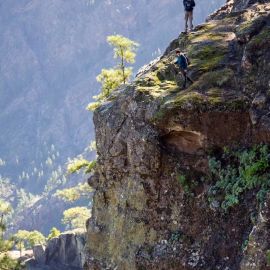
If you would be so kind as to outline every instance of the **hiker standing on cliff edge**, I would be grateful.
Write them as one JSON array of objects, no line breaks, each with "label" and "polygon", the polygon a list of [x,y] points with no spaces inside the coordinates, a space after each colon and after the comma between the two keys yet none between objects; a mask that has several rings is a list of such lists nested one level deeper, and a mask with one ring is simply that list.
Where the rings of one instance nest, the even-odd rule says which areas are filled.
[{"label": "hiker standing on cliff edge", "polygon": [[188,21],[189,23],[189,30],[192,31],[193,29],[193,10],[195,6],[195,1],[193,0],[183,0],[183,3],[185,11],[185,33],[189,32],[188,31]]}]

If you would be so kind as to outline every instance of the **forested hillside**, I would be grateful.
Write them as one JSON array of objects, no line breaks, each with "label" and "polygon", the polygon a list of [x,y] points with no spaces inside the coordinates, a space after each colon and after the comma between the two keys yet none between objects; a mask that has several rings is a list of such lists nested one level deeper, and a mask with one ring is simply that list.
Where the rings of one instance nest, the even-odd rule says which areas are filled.
[{"label": "forested hillside", "polygon": [[[84,109],[91,100],[92,96],[98,92],[100,87],[95,79],[103,67],[108,67],[113,64],[112,52],[105,40],[109,34],[122,34],[140,43],[135,70],[152,59],[160,55],[164,50],[169,41],[183,29],[183,12],[182,1],[174,0],[140,0],[136,1],[128,0],[75,0],[1,0],[0,5],[0,37],[1,41],[0,50],[0,124],[1,128],[0,139],[0,172],[2,189],[10,193],[3,192],[5,199],[12,199],[14,205],[18,204],[17,197],[21,198],[20,205],[32,204],[48,193],[59,184],[66,184],[65,165],[67,159],[83,152],[93,137],[93,130],[91,114]],[[195,23],[203,22],[206,16],[222,4],[225,0],[204,0],[197,3],[195,14]]]},{"label": "forested hillside", "polygon": [[[0,137],[0,158],[6,161],[5,167],[1,167],[1,173],[11,178],[13,182],[19,183],[21,187],[25,187],[33,192],[38,192],[45,186],[40,183],[32,185],[37,181],[36,175],[31,176],[32,170],[36,167],[40,172],[50,156],[51,147],[55,147],[58,153],[56,157],[58,165],[66,161],[68,156],[73,156],[83,151],[93,136],[91,117],[85,108],[91,97],[100,89],[95,79],[101,68],[111,65],[112,59],[111,51],[106,42],[106,35],[117,33],[125,35],[139,42],[141,46],[138,55],[136,67],[143,65],[163,51],[166,44],[181,30],[183,19],[183,10],[181,1],[153,0],[148,1],[144,0],[135,1],[127,0],[110,1],[102,0],[97,1],[83,0],[45,0],[3,0],[0,4],[0,39],[2,40],[0,50],[0,104],[1,108],[0,119],[1,132]],[[214,1],[207,1],[198,2],[195,21],[200,22],[212,11],[219,7],[224,0]],[[30,176],[18,182],[23,171]],[[44,172],[46,177],[40,177],[44,185],[49,175]]]}]

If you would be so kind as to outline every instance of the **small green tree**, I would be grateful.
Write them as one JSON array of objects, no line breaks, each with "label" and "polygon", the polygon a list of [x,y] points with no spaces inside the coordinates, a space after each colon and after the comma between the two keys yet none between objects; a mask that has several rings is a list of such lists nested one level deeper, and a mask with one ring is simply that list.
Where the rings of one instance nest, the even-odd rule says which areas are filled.
[{"label": "small green tree", "polygon": [[110,45],[114,47],[114,58],[119,60],[118,65],[122,73],[122,83],[125,84],[132,74],[132,69],[131,67],[127,67],[125,66],[129,63],[133,64],[135,61],[136,54],[136,50],[139,45],[139,44],[123,36],[119,35],[112,35],[107,37],[107,40]]},{"label": "small green tree", "polygon": [[0,200],[0,228],[1,232],[0,237],[0,269],[3,270],[12,270],[19,269],[19,263],[15,260],[11,259],[8,253],[12,248],[13,244],[14,244],[12,240],[8,240],[4,239],[4,233],[6,229],[5,220],[6,215],[8,215],[12,210],[12,209],[9,204],[4,201]]},{"label": "small green tree", "polygon": [[92,97],[98,102],[93,102],[88,105],[87,109],[92,111],[99,107],[102,101],[103,101],[108,97],[111,92],[122,84],[126,84],[132,75],[132,67],[129,67],[126,65],[135,63],[136,51],[139,45],[139,44],[123,36],[119,35],[112,35],[107,37],[107,41],[114,49],[114,57],[117,61],[116,67],[109,69],[102,69],[101,73],[97,77],[97,81],[101,83],[102,87],[101,88],[101,92],[99,95]]},{"label": "small green tree", "polygon": [[36,245],[42,245],[46,243],[46,239],[42,233],[38,231],[34,230],[35,231],[30,231],[28,239],[29,243],[32,248]]},{"label": "small green tree", "polygon": [[62,233],[55,227],[53,227],[50,231],[50,233],[47,238],[49,240],[53,238],[57,237]]},{"label": "small green tree", "polygon": [[85,159],[81,156],[79,156],[75,158],[71,160],[70,159],[67,165],[67,172],[70,174],[77,173],[75,172],[79,173],[79,171],[83,168],[85,169],[84,173],[88,173],[92,172],[96,165],[96,160],[90,161],[89,161]]},{"label": "small green tree", "polygon": [[29,231],[24,230],[20,230],[13,236],[15,243],[15,247],[19,249],[20,253],[20,256],[22,256],[22,251],[25,250],[25,244],[29,236]]},{"label": "small green tree", "polygon": [[41,245],[45,244],[46,240],[42,233],[39,233],[41,232],[34,230],[36,231],[19,230],[13,237],[15,241],[15,245],[20,251],[20,255],[22,255],[22,251],[26,248],[32,247],[30,248],[32,248],[36,245],[41,244]]},{"label": "small green tree", "polygon": [[63,189],[64,190],[59,190],[56,192],[56,196],[62,199],[67,202],[74,202],[84,197],[85,198],[89,198],[90,194],[94,191],[93,190],[87,183],[82,184],[80,182],[78,185],[71,188]]},{"label": "small green tree", "polygon": [[4,232],[6,228],[4,221],[5,217],[12,211],[12,209],[9,203],[6,202],[2,200],[0,200],[0,225],[1,235],[3,239]]},{"label": "small green tree", "polygon": [[85,229],[87,219],[90,218],[91,214],[89,209],[85,207],[75,207],[64,211],[63,216],[62,223],[66,225],[67,227],[67,229],[76,229],[81,228]]}]

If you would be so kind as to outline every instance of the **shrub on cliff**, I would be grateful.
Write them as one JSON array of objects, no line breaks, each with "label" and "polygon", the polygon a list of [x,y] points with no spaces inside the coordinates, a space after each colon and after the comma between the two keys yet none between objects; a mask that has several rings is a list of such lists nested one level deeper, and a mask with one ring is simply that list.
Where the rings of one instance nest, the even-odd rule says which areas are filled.
[{"label": "shrub on cliff", "polygon": [[257,198],[259,202],[263,201],[267,192],[270,190],[270,180],[269,146],[265,145],[259,145],[247,150],[233,152],[226,150],[220,159],[214,158],[209,158],[209,167],[213,177],[216,181],[215,185],[211,188],[210,193],[215,194],[222,192],[223,194],[222,208],[226,210],[238,204],[240,201],[242,195],[249,190],[256,189]]},{"label": "shrub on cliff", "polygon": [[50,231],[50,233],[47,238],[47,240],[49,240],[53,238],[57,237],[62,233],[55,227],[53,227]]}]

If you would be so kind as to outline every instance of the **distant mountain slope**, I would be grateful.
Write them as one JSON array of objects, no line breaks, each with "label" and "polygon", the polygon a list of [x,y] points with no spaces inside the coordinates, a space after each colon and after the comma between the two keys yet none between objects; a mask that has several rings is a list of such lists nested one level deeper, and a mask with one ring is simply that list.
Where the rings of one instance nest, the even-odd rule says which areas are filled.
[{"label": "distant mountain slope", "polygon": [[[150,60],[180,31],[183,24],[183,12],[182,1],[174,0],[140,0],[136,1],[128,0],[116,0],[112,1],[104,0],[45,0],[2,0],[0,4],[0,104],[1,108],[0,117],[0,158],[6,160],[6,166],[0,168],[0,173],[11,178],[15,183],[23,170],[30,171],[35,167],[45,162],[47,155],[47,145],[55,144],[59,152],[59,164],[64,162],[68,156],[73,156],[81,152],[93,136],[93,130],[91,122],[91,116],[85,109],[86,105],[90,100],[91,96],[97,92],[99,87],[94,79],[102,67],[107,67],[113,64],[111,50],[106,43],[106,36],[111,34],[118,33],[125,35],[139,42],[141,46],[138,55],[137,68]],[[210,13],[222,4],[225,0],[201,0],[197,5],[195,16],[196,23],[200,22]],[[39,188],[33,184],[37,179],[30,174],[28,181],[20,181],[20,185],[31,191],[38,192]],[[43,181],[47,180],[44,175]]]}]

